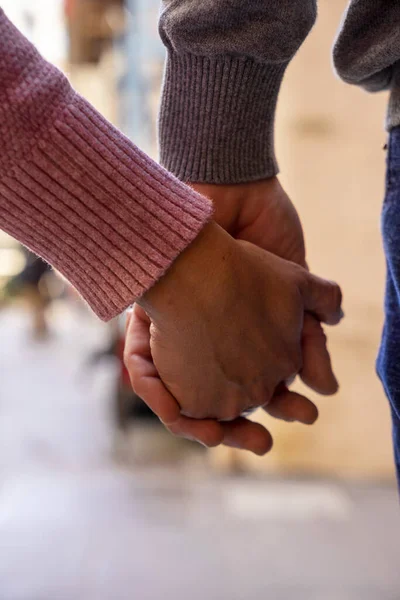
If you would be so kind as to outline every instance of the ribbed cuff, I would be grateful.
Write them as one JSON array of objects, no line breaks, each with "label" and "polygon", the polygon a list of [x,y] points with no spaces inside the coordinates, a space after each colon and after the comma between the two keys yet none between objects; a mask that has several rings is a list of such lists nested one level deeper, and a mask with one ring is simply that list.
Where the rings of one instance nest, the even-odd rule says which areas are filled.
[{"label": "ribbed cuff", "polygon": [[246,182],[271,177],[277,173],[278,169],[274,151],[274,123],[277,98],[287,64],[264,65],[247,58],[221,57],[211,58],[185,54],[181,55],[170,53],[167,60],[159,126],[161,163],[182,181],[230,184]]},{"label": "ribbed cuff", "polygon": [[188,188],[147,157],[104,119],[80,96],[75,95],[69,105],[60,110],[51,127],[20,160],[9,163],[6,156],[0,157],[0,221],[3,228],[55,267],[73,284],[99,317],[107,321],[121,312],[159,279],[175,259],[194,239],[211,216],[212,208],[208,201]]}]

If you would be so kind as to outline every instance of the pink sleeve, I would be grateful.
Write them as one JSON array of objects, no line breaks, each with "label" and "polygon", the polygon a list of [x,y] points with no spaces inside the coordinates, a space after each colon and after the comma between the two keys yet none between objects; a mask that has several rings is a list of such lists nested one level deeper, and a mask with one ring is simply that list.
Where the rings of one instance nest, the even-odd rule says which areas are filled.
[{"label": "pink sleeve", "polygon": [[100,318],[108,320],[122,311],[156,282],[181,252],[191,243],[211,216],[211,204],[172,176],[138,149],[71,88],[65,76],[42,58],[36,50],[10,22],[0,8],[0,227],[54,266],[71,282]]}]

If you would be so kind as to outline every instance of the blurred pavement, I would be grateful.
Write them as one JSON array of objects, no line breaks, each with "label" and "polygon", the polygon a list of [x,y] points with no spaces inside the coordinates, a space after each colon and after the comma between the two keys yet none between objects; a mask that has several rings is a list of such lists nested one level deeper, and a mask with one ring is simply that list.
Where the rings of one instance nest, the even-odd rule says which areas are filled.
[{"label": "blurred pavement", "polygon": [[319,481],[277,481],[262,479],[219,477],[208,470],[206,462],[184,463],[173,467],[129,470],[116,466],[112,459],[114,432],[110,399],[115,373],[114,363],[105,363],[91,376],[82,374],[82,363],[92,347],[97,347],[106,332],[86,315],[69,312],[61,307],[54,312],[52,340],[42,346],[29,341],[26,321],[20,312],[0,313],[0,470],[2,477],[0,492],[0,600],[160,600],[201,600],[398,600],[400,591],[399,509],[394,488]]}]

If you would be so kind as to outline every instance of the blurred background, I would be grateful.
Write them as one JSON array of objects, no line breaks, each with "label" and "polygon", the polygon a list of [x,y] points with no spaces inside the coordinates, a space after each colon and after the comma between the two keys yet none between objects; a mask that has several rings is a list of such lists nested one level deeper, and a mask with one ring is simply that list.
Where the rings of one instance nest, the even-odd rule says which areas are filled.
[{"label": "blurred background", "polygon": [[[131,391],[122,363],[124,319],[104,325],[91,314],[71,288],[41,262],[3,233],[0,239],[0,600],[123,600],[134,597],[144,600],[168,599],[255,600],[267,597],[278,600],[398,600],[400,587],[398,526],[399,518],[392,457],[389,410],[374,369],[383,316],[384,262],[379,233],[379,218],[384,189],[385,95],[371,96],[342,84],[332,73],[330,50],[346,0],[321,0],[318,24],[288,71],[279,103],[277,137],[282,179],[304,220],[310,266],[319,274],[339,281],[344,288],[346,320],[328,335],[341,388],[336,398],[317,398],[321,418],[313,428],[268,421],[276,442],[272,453],[262,459],[227,449],[208,450],[170,437]],[[67,73],[76,89],[141,147],[156,159],[156,118],[165,55],[157,31],[158,0],[1,0],[6,13],[48,58]]]}]

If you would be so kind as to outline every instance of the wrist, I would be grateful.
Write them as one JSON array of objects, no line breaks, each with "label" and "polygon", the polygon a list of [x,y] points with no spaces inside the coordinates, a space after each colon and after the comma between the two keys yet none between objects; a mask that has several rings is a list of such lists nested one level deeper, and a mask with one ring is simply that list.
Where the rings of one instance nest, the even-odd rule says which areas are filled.
[{"label": "wrist", "polygon": [[224,201],[228,201],[234,204],[238,204],[246,199],[264,194],[275,190],[277,186],[281,187],[278,177],[276,175],[255,181],[251,181],[234,184],[216,184],[209,182],[193,182],[188,184],[192,189],[211,200],[214,205]]},{"label": "wrist", "polygon": [[225,285],[225,278],[236,251],[236,242],[218,225],[213,221],[206,225],[195,239],[178,257],[159,281],[154,284],[137,302],[155,322],[169,317],[184,318],[182,311],[186,305],[200,304],[217,295],[219,289]]},{"label": "wrist", "polygon": [[282,195],[282,190],[278,177],[274,176],[273,177],[262,180],[237,184],[230,184],[226,185],[207,183],[193,183],[189,184],[192,189],[203,196],[208,198],[213,204],[214,212],[214,219],[219,225],[232,234],[240,227],[244,225],[243,220],[249,212],[252,218],[254,217],[254,211],[260,210],[271,197],[278,198]]}]

